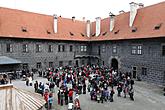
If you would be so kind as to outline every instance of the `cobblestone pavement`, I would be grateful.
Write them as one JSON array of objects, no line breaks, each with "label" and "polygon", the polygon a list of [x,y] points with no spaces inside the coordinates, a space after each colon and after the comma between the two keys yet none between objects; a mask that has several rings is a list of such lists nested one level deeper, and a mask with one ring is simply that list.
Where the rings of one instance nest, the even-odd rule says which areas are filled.
[{"label": "cobblestone pavement", "polygon": [[[91,101],[90,98],[89,93],[80,96],[80,98],[81,106],[82,110],[165,110],[165,97],[162,95],[163,93],[161,88],[157,86],[149,84],[145,82],[135,82],[135,87],[134,85],[135,91],[135,101],[130,101],[129,97],[125,98],[121,97],[117,97],[117,90],[115,93],[114,98],[114,102],[110,102],[98,103],[94,101]],[[25,81],[17,80],[15,81],[13,81],[14,86],[30,91],[33,91],[34,93],[34,88],[29,86],[27,86],[25,85]],[[54,105],[52,110],[67,110],[67,106],[62,106],[57,105],[57,97],[56,92],[57,94],[57,88],[56,88],[54,96]],[[43,78],[36,77],[33,82],[36,80],[44,82],[48,82],[47,79]]]}]

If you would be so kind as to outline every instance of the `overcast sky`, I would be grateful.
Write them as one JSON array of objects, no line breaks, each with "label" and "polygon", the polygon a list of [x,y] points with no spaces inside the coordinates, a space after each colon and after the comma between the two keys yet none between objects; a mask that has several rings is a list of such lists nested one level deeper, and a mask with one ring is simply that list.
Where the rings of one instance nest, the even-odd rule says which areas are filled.
[{"label": "overcast sky", "polygon": [[0,0],[0,7],[5,7],[23,10],[33,12],[51,15],[56,14],[59,16],[60,15],[63,17],[70,18],[75,15],[76,19],[81,19],[84,17],[93,21],[96,17],[100,17],[103,18],[108,17],[110,11],[117,15],[120,10],[129,11],[130,7],[129,8],[129,3],[133,1],[137,3],[143,3],[145,7],[146,6],[158,3],[163,1],[165,0]]}]

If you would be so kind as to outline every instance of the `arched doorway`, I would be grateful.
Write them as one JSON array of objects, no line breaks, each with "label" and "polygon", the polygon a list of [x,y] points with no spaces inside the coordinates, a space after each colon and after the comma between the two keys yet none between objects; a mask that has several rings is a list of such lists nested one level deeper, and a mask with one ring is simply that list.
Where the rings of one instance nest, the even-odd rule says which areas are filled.
[{"label": "arched doorway", "polygon": [[118,70],[118,62],[116,58],[112,58],[111,61],[111,66],[114,70]]}]

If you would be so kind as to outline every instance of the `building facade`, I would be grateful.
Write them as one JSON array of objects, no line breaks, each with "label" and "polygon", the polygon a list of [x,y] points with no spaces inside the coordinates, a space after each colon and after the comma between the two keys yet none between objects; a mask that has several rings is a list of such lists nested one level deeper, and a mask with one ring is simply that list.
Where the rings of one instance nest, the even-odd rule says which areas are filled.
[{"label": "building facade", "polygon": [[109,17],[104,19],[97,17],[95,22],[85,21],[79,21],[72,17],[72,19],[57,17],[57,15],[50,16],[17,10],[14,9],[0,8],[1,15],[0,16],[0,56],[5,56],[21,61],[21,65],[18,66],[6,65],[1,64],[2,69],[0,71],[4,71],[3,67],[9,72],[11,68],[6,67],[13,67],[12,70],[23,69],[43,69],[51,67],[68,66],[78,66],[90,64],[100,64],[108,66],[123,72],[131,72],[134,78],[140,77],[143,80],[159,84],[165,84],[165,26],[164,28],[165,20],[165,16],[163,11],[165,6],[165,2],[160,3],[152,6],[144,7],[140,4],[135,3],[131,2],[130,5],[130,12],[123,12],[116,16],[111,13]]}]

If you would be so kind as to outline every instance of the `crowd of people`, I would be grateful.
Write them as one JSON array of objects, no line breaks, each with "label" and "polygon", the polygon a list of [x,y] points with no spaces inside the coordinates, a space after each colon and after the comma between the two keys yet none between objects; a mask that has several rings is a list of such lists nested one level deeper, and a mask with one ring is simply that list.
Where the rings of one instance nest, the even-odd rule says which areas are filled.
[{"label": "crowd of people", "polygon": [[88,92],[90,96],[91,100],[96,101],[99,103],[107,102],[108,101],[112,102],[114,101],[113,96],[116,90],[117,92],[117,96],[120,97],[122,96],[122,92],[125,99],[129,94],[130,99],[134,101],[134,89],[133,84],[134,86],[134,81],[132,78],[131,73],[124,73],[118,72],[112,68],[109,68],[105,66],[101,66],[93,65],[92,66],[86,65],[88,66],[76,67],[67,67],[69,66],[64,67],[60,67],[55,69],[51,68],[48,69],[43,72],[39,72],[39,76],[41,76],[46,77],[49,81],[49,83],[43,84],[42,82],[38,83],[37,80],[34,85],[35,91],[39,93],[43,96],[47,103],[46,105],[50,107],[51,108],[53,100],[52,97],[52,93],[54,93],[54,88],[57,87],[58,89],[57,96],[58,104],[62,106],[64,105],[68,105],[68,109],[71,110],[74,108],[80,109],[80,102],[78,97],[82,94],[86,94],[86,92]]}]

